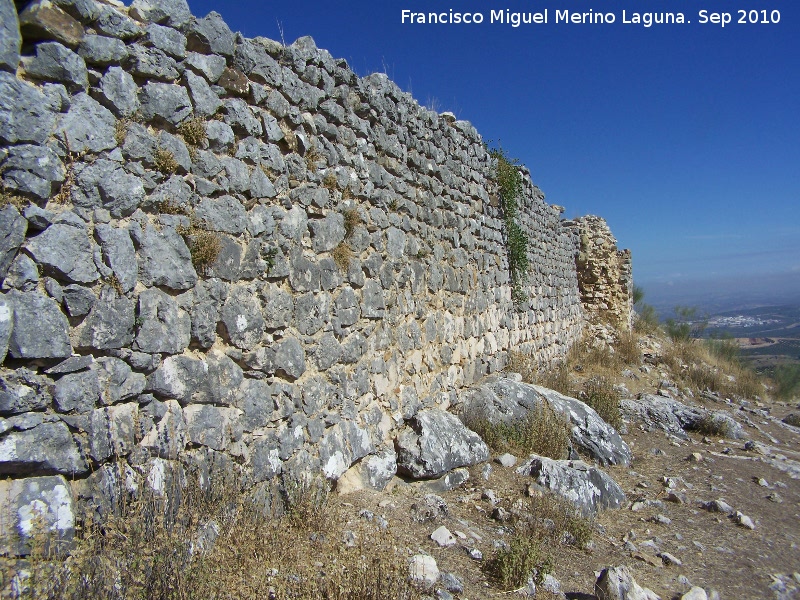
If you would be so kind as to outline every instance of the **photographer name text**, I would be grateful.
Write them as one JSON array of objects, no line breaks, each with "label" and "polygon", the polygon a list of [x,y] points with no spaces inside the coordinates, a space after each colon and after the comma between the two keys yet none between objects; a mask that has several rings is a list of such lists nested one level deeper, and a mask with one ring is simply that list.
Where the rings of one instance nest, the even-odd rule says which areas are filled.
[{"label": "photographer name text", "polygon": [[617,24],[641,26],[647,28],[657,25],[681,25],[694,23],[719,27],[738,25],[775,25],[781,22],[780,10],[760,9],[739,9],[734,11],[720,12],[703,9],[695,13],[671,12],[636,12],[624,10],[620,12],[557,10],[546,9],[536,12],[518,12],[507,9],[492,10],[487,12],[461,12],[452,10],[429,12],[419,12],[403,9],[401,13],[401,23],[408,25],[507,25],[514,28],[530,25],[562,24],[567,25],[608,25]]}]

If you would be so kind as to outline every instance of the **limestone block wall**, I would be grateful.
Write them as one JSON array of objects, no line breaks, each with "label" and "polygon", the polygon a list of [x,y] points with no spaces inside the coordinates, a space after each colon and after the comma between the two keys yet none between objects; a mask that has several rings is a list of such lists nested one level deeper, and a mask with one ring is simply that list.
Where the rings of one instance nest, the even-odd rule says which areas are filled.
[{"label": "limestone block wall", "polygon": [[618,327],[628,330],[632,329],[633,307],[633,287],[631,251],[627,249],[618,250],[617,242],[604,219],[593,214],[564,222],[564,226],[573,232],[576,248],[575,261],[581,300],[588,320],[606,321]]},{"label": "limestone block wall", "polygon": [[0,475],[12,478],[0,485],[4,507],[20,506],[33,497],[43,499],[67,531],[60,503],[107,507],[117,492],[139,479],[160,491],[189,466],[211,474],[217,469],[242,471],[252,485],[267,485],[282,473],[311,472],[336,480],[358,462],[367,483],[380,488],[397,469],[395,440],[420,410],[450,406],[461,390],[504,366],[508,349],[521,349],[545,364],[562,356],[580,333],[584,320],[575,267],[574,235],[526,175],[520,219],[531,240],[527,302],[512,305],[499,202],[493,189],[491,160],[480,136],[469,123],[427,110],[381,74],[360,78],[346,64],[304,37],[287,47],[266,38],[249,39],[231,31],[217,13],[195,19],[184,0],[135,0],[130,6],[94,0],[34,1],[19,14],[12,0],[0,0],[0,173],[4,190],[0,219]]}]

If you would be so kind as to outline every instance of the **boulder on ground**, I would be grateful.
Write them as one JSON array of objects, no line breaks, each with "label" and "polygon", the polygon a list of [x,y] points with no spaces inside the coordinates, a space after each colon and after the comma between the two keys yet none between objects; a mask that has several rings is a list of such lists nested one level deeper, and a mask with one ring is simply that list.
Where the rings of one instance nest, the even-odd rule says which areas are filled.
[{"label": "boulder on ground", "polygon": [[396,440],[398,472],[418,479],[438,477],[459,467],[474,465],[489,459],[489,449],[477,434],[470,430],[453,415],[439,409],[426,409],[418,412],[408,421],[408,425],[400,432]]}]

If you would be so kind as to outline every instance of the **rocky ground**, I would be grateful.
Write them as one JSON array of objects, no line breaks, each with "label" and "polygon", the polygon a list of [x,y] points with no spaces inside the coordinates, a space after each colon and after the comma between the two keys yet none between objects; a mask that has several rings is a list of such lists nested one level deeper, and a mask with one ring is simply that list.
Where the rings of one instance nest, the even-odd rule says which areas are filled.
[{"label": "rocky ground", "polygon": [[[663,369],[646,367],[634,376],[627,372],[629,387],[638,390],[640,401],[655,407],[661,399],[670,403],[678,417],[682,411],[722,411],[742,426],[729,429],[738,439],[683,430],[663,431],[670,426],[628,409],[621,435],[633,453],[631,465],[602,467],[624,490],[626,498],[619,509],[601,510],[593,520],[594,536],[587,550],[565,545],[554,549],[555,562],[552,574],[566,598],[595,598],[595,581],[604,567],[626,566],[638,584],[664,599],[681,598],[695,586],[704,589],[685,598],[718,597],[724,599],[800,597],[800,430],[781,421],[797,407],[783,402],[728,400],[717,394],[694,394],[694,399],[662,379]],[[433,588],[438,597],[477,598],[506,597],[514,590],[500,589],[482,568],[498,546],[508,539],[513,525],[503,521],[503,514],[520,515],[529,509],[531,477],[516,470],[525,457],[518,457],[516,466],[502,466],[494,454],[490,463],[470,468],[468,481],[447,492],[441,489],[442,482],[404,482],[396,477],[384,493],[361,491],[332,499],[343,512],[348,536],[388,536],[392,544],[409,555],[432,556],[441,574],[452,573],[461,585],[444,576]],[[564,597],[546,592],[540,584],[537,597]]]},{"label": "rocky ground", "polygon": [[[289,503],[288,519],[236,516],[227,500],[209,514],[188,519],[192,551],[201,550],[188,582],[174,572],[187,566],[175,548],[185,548],[187,537],[168,532],[162,541],[136,533],[136,525],[150,520],[147,510],[135,520],[108,525],[101,531],[106,545],[82,542],[64,564],[70,573],[96,568],[98,558],[112,565],[105,580],[96,574],[93,597],[142,597],[117,591],[117,569],[130,556],[140,557],[159,574],[125,579],[128,590],[152,590],[143,597],[340,598],[447,598],[468,599],[523,597],[610,600],[800,599],[800,429],[786,422],[798,423],[799,405],[788,403],[692,388],[685,374],[698,365],[669,359],[669,341],[645,336],[636,341],[641,360],[591,364],[586,354],[568,364],[570,385],[578,387],[600,369],[621,395],[622,420],[617,431],[582,402],[549,389],[521,382],[522,376],[512,372],[494,375],[464,395],[451,414],[476,412],[495,421],[518,422],[546,400],[554,414],[569,416],[569,437],[561,420],[563,440],[571,439],[571,460],[553,461],[519,452],[513,457],[483,433],[492,450],[486,462],[486,445],[469,468],[442,467],[440,480],[412,480],[394,476],[382,492],[360,488],[357,479],[341,478],[325,503],[305,492]],[[47,583],[57,571],[33,555],[25,561],[0,563],[4,597],[88,597],[79,593],[63,594]],[[521,538],[537,543],[536,558],[549,576],[512,585],[502,582],[490,565]],[[453,436],[420,434],[420,460],[448,462],[466,449],[461,445],[477,436],[448,414],[443,425]],[[579,506],[588,517],[569,521],[562,507]],[[557,504],[547,487],[575,502]],[[424,584],[418,589],[408,589],[408,575]],[[43,595],[33,592],[37,585],[52,592]],[[734,377],[722,374],[722,381],[734,382]],[[322,589],[304,585],[321,581]],[[296,583],[305,591],[292,595]],[[176,585],[189,592],[176,595]],[[340,591],[330,595],[331,583]]]}]

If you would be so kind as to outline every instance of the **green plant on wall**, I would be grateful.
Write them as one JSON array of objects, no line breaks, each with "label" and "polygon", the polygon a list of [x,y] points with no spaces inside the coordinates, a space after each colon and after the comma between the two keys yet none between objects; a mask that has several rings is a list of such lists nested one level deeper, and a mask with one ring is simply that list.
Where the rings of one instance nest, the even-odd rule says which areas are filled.
[{"label": "green plant on wall", "polygon": [[490,151],[490,155],[496,161],[496,179],[504,221],[505,239],[512,290],[512,298],[517,305],[527,299],[523,287],[527,279],[530,265],[528,255],[529,238],[518,222],[518,206],[523,194],[523,180],[518,160],[509,158],[502,148],[495,148]]}]

